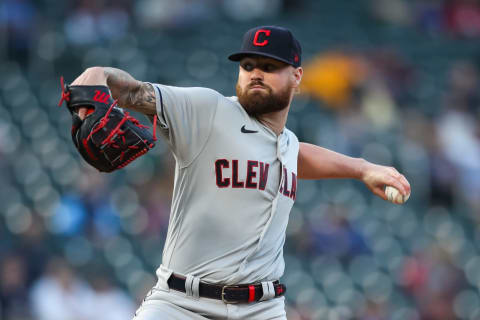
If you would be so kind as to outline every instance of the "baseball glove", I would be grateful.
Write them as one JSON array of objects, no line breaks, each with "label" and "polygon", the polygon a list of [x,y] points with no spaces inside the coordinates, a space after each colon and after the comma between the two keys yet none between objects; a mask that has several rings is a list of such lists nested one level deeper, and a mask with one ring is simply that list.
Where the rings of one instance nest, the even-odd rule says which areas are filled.
[{"label": "baseball glove", "polygon": [[[74,145],[86,162],[102,172],[110,172],[124,167],[140,156],[146,153],[155,146],[156,137],[155,132],[157,118],[154,116],[153,127],[153,135],[148,131],[149,127],[142,124],[127,112],[116,106],[118,101],[113,101],[108,86],[85,86],[65,85],[61,76],[62,95],[59,104],[60,107],[65,100],[72,117],[72,123],[71,134]],[[77,113],[80,107],[88,108],[87,116],[82,121]]]}]

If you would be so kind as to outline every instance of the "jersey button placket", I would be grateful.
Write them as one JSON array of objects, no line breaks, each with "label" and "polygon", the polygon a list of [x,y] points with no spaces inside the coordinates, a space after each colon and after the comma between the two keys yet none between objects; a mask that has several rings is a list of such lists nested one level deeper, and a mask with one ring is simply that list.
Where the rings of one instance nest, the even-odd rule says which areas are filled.
[{"label": "jersey button placket", "polygon": [[282,135],[279,135],[277,138],[276,150],[277,154],[277,158],[280,162],[281,165],[280,170],[280,182],[277,191],[277,197],[275,198],[278,198],[279,194],[284,182],[284,169],[283,154],[281,148],[281,139]]},{"label": "jersey button placket", "polygon": [[276,146],[276,156],[278,160],[280,163],[280,181],[278,186],[276,195],[273,199],[272,202],[271,215],[269,219],[269,223],[271,221],[273,216],[276,213],[279,199],[281,195],[281,192],[280,192],[284,182],[284,171],[283,158],[280,146],[280,137],[281,136],[277,137]]},{"label": "jersey button placket", "polygon": [[281,135],[277,137],[276,146],[277,159],[281,162],[281,163],[283,167],[283,157],[281,147]]}]

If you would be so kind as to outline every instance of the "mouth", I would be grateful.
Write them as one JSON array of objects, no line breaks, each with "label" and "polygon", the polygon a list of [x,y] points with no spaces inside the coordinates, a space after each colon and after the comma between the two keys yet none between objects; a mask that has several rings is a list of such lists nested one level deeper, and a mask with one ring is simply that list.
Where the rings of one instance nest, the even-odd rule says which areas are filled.
[{"label": "mouth", "polygon": [[253,84],[255,85],[250,85],[249,88],[252,89],[261,89],[265,90],[268,89],[264,86],[260,84]]}]

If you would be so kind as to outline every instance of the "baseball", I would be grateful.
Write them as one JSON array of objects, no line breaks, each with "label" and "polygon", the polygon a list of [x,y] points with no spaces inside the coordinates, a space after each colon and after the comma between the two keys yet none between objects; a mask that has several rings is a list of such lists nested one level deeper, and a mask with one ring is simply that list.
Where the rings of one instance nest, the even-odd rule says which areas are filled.
[{"label": "baseball", "polygon": [[388,201],[389,201],[396,204],[402,204],[406,202],[409,198],[410,197],[410,193],[405,196],[402,195],[399,190],[394,187],[390,186],[386,186],[385,190],[385,194],[387,197]]}]

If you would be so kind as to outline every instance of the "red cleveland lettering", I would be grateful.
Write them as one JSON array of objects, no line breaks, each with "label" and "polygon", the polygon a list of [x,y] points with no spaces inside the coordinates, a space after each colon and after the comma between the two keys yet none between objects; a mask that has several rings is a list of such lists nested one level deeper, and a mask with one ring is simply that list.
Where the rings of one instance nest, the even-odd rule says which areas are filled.
[{"label": "red cleveland lettering", "polygon": [[283,195],[290,197],[290,191],[288,189],[288,177],[287,170],[284,166],[283,170],[284,174],[284,185],[282,189],[283,189]]},{"label": "red cleveland lettering", "polygon": [[[266,189],[268,179],[270,164],[259,161],[248,160],[246,164],[246,176],[239,176],[240,171],[239,160],[216,159],[214,167],[215,171],[215,178],[218,188],[240,188],[264,190]],[[296,200],[297,182],[297,177],[295,173],[289,171],[286,167],[282,166],[281,172],[283,176],[283,181],[280,186],[279,193],[295,201]]]},{"label": "red cleveland lettering", "polygon": [[232,160],[232,188],[244,188],[244,182],[238,180],[238,160]]},{"label": "red cleveland lettering", "polygon": [[257,174],[255,170],[254,172],[254,167],[258,167],[258,161],[253,161],[249,160],[247,163],[247,177],[245,183],[245,187],[247,188],[256,189],[257,187],[257,183],[253,181]]},{"label": "red cleveland lettering", "polygon": [[[232,187],[233,188],[244,188],[265,190],[268,178],[269,164],[257,161],[249,160],[247,162],[247,168],[245,182],[239,176],[239,165],[238,160],[217,159],[214,164],[216,185],[220,188]],[[229,178],[225,169],[230,168],[230,161],[231,163],[231,174]],[[255,180],[258,176],[258,182]]]},{"label": "red cleveland lettering", "polygon": [[215,161],[215,163],[216,183],[219,188],[224,188],[229,186],[230,184],[230,178],[223,178],[222,171],[223,168],[229,168],[229,161],[225,159],[219,159]]},{"label": "red cleveland lettering", "polygon": [[292,171],[292,184],[290,194],[290,198],[295,201],[296,197],[297,180],[297,176]]},{"label": "red cleveland lettering", "polygon": [[259,183],[259,189],[264,191],[267,183],[268,176],[269,164],[268,163],[264,164],[263,162],[260,162],[260,166]]}]

